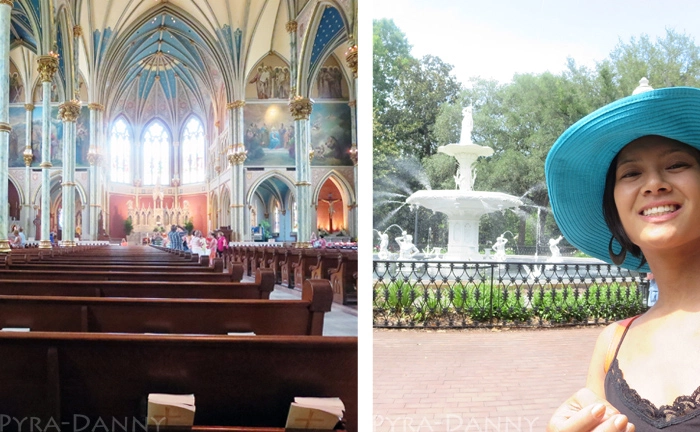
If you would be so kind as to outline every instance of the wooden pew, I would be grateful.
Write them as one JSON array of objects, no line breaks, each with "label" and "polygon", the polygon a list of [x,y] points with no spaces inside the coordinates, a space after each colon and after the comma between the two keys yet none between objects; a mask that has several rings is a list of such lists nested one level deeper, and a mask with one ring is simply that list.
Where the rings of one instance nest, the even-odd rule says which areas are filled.
[{"label": "wooden pew", "polygon": [[292,266],[295,257],[293,253],[294,248],[286,248],[283,253],[283,255],[280,259],[279,265],[281,272],[281,284],[285,285],[289,288],[294,288],[294,270]]},{"label": "wooden pew", "polygon": [[[150,393],[194,394],[196,406],[195,424],[202,426],[247,426],[250,431],[284,427],[289,406],[296,396],[341,397],[346,407],[347,431],[357,432],[357,338],[308,336],[262,336],[248,337],[214,336],[136,335],[73,333],[20,333],[0,332],[0,382],[4,383],[0,396],[0,405],[5,419],[27,419],[35,416],[44,429],[51,418],[60,425],[80,419],[85,430],[92,430],[101,420],[108,423],[115,419],[121,423],[127,420],[131,430],[141,430],[132,421],[144,421],[143,399]],[[9,421],[2,430],[11,432],[13,424]]]},{"label": "wooden pew", "polygon": [[310,272],[310,266],[315,260],[318,252],[314,249],[296,249],[294,253],[296,258],[294,263],[292,263],[292,267],[294,270],[294,287],[300,289],[303,287],[303,281],[311,277]]},{"label": "wooden pew", "polygon": [[268,269],[260,269],[256,275],[255,283],[233,282],[221,282],[204,284],[197,282],[159,282],[147,281],[143,282],[113,281],[51,280],[47,281],[37,280],[16,280],[12,279],[0,280],[0,295],[59,296],[89,297],[172,298],[238,299],[269,299],[270,292],[274,290],[274,274]]},{"label": "wooden pew", "polygon": [[338,257],[338,264],[336,268],[330,270],[330,280],[334,295],[334,301],[341,304],[357,303],[357,252],[350,254],[340,254]]},{"label": "wooden pew", "polygon": [[0,327],[28,328],[32,331],[136,333],[226,334],[230,332],[254,332],[258,335],[322,335],[324,314],[332,309],[333,294],[329,282],[325,280],[306,280],[301,300],[278,301],[266,300],[147,299],[27,296],[0,296]]},{"label": "wooden pew", "polygon": [[88,271],[77,268],[70,268],[38,265],[31,268],[23,265],[16,269],[0,269],[0,279],[31,280],[72,280],[99,281],[124,281],[143,282],[147,281],[180,282],[189,281],[201,283],[220,282],[240,282],[242,278],[242,271],[234,272],[234,268],[230,267],[231,273],[215,273],[204,267],[198,271],[184,271],[177,269],[170,270],[163,267],[157,267],[158,271],[149,272],[145,269],[121,268],[117,271],[114,267],[98,270],[98,267],[90,267]]}]

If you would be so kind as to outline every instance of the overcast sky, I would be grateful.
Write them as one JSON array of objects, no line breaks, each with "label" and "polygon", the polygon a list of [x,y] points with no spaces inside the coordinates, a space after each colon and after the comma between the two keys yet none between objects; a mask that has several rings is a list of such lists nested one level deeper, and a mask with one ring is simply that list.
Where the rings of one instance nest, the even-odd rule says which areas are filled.
[{"label": "overcast sky", "polygon": [[667,28],[692,36],[697,44],[700,40],[700,0],[587,0],[583,1],[561,0],[368,0],[373,8],[373,18],[391,18],[406,35],[416,58],[431,53],[454,66],[454,75],[465,85],[471,76],[496,79],[502,82],[510,81],[514,73],[560,72],[565,68],[567,56],[574,58],[578,64],[593,66],[608,55],[620,40],[628,43],[630,39],[647,33],[653,41],[665,35]]}]

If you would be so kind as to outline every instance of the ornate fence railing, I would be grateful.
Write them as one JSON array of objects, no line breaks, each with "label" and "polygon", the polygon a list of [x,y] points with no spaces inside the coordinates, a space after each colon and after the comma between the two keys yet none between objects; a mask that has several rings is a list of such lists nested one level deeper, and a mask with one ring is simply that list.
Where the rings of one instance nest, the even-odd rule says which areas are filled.
[{"label": "ornate fence railing", "polygon": [[507,326],[516,327],[540,327],[599,324],[611,322],[646,311],[648,287],[645,274],[606,264],[575,263],[485,262],[407,261],[375,260],[373,266],[373,319],[375,327],[410,328],[457,328]]}]

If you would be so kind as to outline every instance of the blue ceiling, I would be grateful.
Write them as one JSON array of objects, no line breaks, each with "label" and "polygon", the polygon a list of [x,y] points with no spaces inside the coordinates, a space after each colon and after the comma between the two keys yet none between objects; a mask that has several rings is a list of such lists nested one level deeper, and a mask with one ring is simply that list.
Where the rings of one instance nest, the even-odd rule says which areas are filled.
[{"label": "blue ceiling", "polygon": [[184,84],[193,92],[198,92],[197,76],[205,73],[204,61],[196,46],[204,46],[204,42],[194,30],[186,23],[174,17],[168,13],[162,13],[147,22],[137,29],[127,41],[128,49],[124,56],[128,70],[125,82],[139,79],[138,95],[145,100],[155,84],[159,81],[167,98],[172,98],[176,96],[176,78],[180,78]]},{"label": "blue ceiling", "polygon": [[[35,52],[37,51],[37,41],[33,33],[30,22],[29,16],[23,6],[15,0],[11,15],[11,38],[10,42],[12,46],[16,41],[20,39],[23,41]],[[32,13],[36,19],[36,12],[32,11]]]},{"label": "blue ceiling", "polygon": [[338,10],[332,7],[328,6],[324,11],[317,31],[313,46],[311,57],[311,69],[313,70],[317,62],[328,45],[338,36],[344,31],[344,25],[343,20]]}]

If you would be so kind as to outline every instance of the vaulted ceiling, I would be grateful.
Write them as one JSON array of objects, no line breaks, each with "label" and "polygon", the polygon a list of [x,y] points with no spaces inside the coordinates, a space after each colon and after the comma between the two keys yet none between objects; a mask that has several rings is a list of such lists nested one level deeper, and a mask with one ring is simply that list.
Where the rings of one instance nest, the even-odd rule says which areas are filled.
[{"label": "vaulted ceiling", "polygon": [[[77,68],[87,87],[87,102],[95,102],[114,108],[128,96],[143,101],[148,100],[154,92],[168,100],[184,92],[202,112],[216,111],[220,105],[243,97],[248,74],[268,53],[274,53],[288,63],[292,57],[290,37],[285,25],[292,20],[300,21],[298,52],[305,46],[311,59],[305,64],[307,81],[312,78],[308,75],[329,52],[342,52],[355,29],[355,0],[195,0],[15,0],[12,12],[11,44],[13,60],[19,69],[32,76],[24,77],[24,82],[37,83],[35,55],[45,55],[50,50],[59,52],[60,58],[59,83],[66,88],[65,94],[75,92],[79,76],[69,74],[65,62],[72,58],[74,26],[80,27]],[[40,12],[53,9],[49,17]],[[313,28],[306,39],[306,30]]]}]

